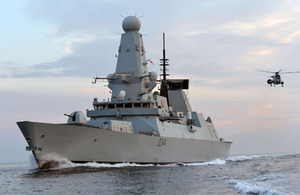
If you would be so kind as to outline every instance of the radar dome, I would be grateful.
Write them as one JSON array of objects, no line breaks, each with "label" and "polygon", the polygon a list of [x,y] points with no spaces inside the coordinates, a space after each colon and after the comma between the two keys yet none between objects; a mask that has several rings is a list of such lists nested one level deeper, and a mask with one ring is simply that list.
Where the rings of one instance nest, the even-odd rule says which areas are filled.
[{"label": "radar dome", "polygon": [[149,77],[151,81],[153,81],[157,79],[158,78],[158,74],[156,72],[152,71],[153,72],[149,72]]},{"label": "radar dome", "polygon": [[119,101],[124,101],[124,97],[126,96],[126,92],[123,90],[122,89],[119,93],[118,98]]},{"label": "radar dome", "polygon": [[139,31],[141,27],[141,23],[139,19],[135,16],[130,16],[126,17],[123,21],[122,26],[124,31],[127,32],[135,31]]}]

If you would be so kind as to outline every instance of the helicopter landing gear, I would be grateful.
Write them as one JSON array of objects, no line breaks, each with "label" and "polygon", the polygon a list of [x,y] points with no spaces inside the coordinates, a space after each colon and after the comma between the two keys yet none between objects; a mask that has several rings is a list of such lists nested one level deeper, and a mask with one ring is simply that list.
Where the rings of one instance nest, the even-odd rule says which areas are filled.
[{"label": "helicopter landing gear", "polygon": [[281,84],[283,88],[284,85],[284,82],[282,80]]},{"label": "helicopter landing gear", "polygon": [[[268,79],[267,82],[271,87],[273,82],[272,80],[273,79]],[[275,86],[275,85],[274,84],[274,86]]]}]

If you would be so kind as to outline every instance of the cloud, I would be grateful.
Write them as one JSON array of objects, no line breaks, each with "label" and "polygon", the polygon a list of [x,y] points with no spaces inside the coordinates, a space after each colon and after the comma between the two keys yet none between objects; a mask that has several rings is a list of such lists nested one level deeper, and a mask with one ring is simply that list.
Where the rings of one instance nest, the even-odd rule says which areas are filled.
[{"label": "cloud", "polygon": [[284,43],[288,43],[292,41],[298,36],[300,35],[300,30],[295,32],[294,32],[290,34],[281,41]]},{"label": "cloud", "polygon": [[[113,1],[94,1],[90,0],[86,1],[72,1],[68,0],[64,1],[54,0],[48,2],[32,1],[28,2],[28,4],[26,8],[29,14],[29,18],[36,21],[37,23],[42,22],[50,22],[56,26],[55,32],[57,36],[64,36],[74,32],[89,32],[90,30],[97,31],[107,30],[111,27],[110,22],[106,17],[113,17],[110,11],[113,6],[117,3]],[[116,13],[114,18],[120,18]],[[105,26],[105,28],[102,27]]]},{"label": "cloud", "polygon": [[[261,147],[265,147],[263,152],[290,150],[299,146],[294,138],[298,136],[297,129],[299,125],[299,87],[298,76],[290,75],[283,75],[286,87],[269,87],[266,81],[270,75],[256,72],[255,68],[276,71],[280,69],[287,71],[299,70],[297,62],[299,50],[299,2],[276,0],[269,1],[253,0],[239,1],[231,0],[227,1],[195,0],[186,2],[178,1],[148,1],[144,2],[135,0],[97,1],[89,0],[85,1],[57,0],[42,2],[35,0],[29,1],[22,15],[24,26],[31,27],[21,33],[15,33],[9,44],[4,47],[0,53],[7,52],[0,65],[0,95],[4,109],[5,117],[11,119],[5,125],[12,129],[11,121],[22,120],[36,120],[50,122],[66,122],[62,114],[77,110],[84,110],[91,107],[92,98],[107,99],[108,95],[102,85],[90,85],[92,76],[104,76],[114,72],[117,60],[114,56],[117,52],[120,40],[120,35],[123,31],[121,26],[123,18],[118,15],[145,15],[140,19],[142,24],[141,32],[143,36],[147,58],[156,63],[148,68],[159,72],[159,60],[162,56],[161,44],[163,31],[167,36],[167,56],[170,60],[169,72],[172,78],[193,78],[188,93],[193,109],[211,117],[220,135],[228,140],[234,141],[233,152],[262,152]],[[282,137],[286,137],[289,147],[283,147],[278,145]],[[14,23],[10,21],[15,26],[19,26],[19,21]],[[20,111],[15,115],[15,109]],[[26,60],[30,58],[39,60]]]},{"label": "cloud", "polygon": [[240,19],[226,23],[221,26],[220,30],[224,30],[232,33],[244,36],[255,36],[262,37],[266,39],[272,39],[278,42],[284,43],[288,43],[295,39],[300,33],[297,26],[297,21],[299,21],[300,17],[299,5],[283,4],[284,10],[281,10],[281,7],[278,8],[270,14],[263,17],[254,17],[246,20]]},{"label": "cloud", "polygon": [[74,42],[66,47],[68,54],[56,61],[40,63],[38,64],[28,65],[20,64],[12,62],[4,62],[0,65],[5,67],[2,77],[25,78],[34,77],[71,76],[87,77],[96,76],[97,73],[105,76],[109,73],[114,71],[116,63],[116,59],[114,55],[117,54],[117,50],[119,42],[113,38],[108,40],[101,40],[101,39],[85,42]]},{"label": "cloud", "polygon": [[295,19],[292,15],[288,14],[290,15],[278,14],[280,15],[276,15],[269,17],[256,19],[256,21],[251,22],[239,21],[235,21],[222,25],[223,30],[228,30],[234,33],[239,33],[243,35],[249,35],[261,32],[262,30],[273,28],[294,20]]},{"label": "cloud", "polygon": [[66,49],[65,50],[67,54],[69,54],[73,53],[72,48],[68,46],[64,48]]},{"label": "cloud", "polygon": [[[204,71],[208,74],[212,74],[223,77],[229,75],[228,70],[233,74],[234,70],[238,71],[248,69],[249,62],[241,61],[250,55],[269,56],[276,51],[273,46],[277,43],[267,41],[259,36],[246,38],[238,34],[232,34],[232,31],[227,30],[231,28],[234,31],[245,27],[251,30],[256,29],[262,30],[264,26],[273,27],[291,22],[293,14],[275,14],[264,17],[268,11],[273,13],[275,9],[279,9],[275,6],[282,3],[279,1],[274,1],[272,5],[264,6],[265,3],[258,3],[267,9],[263,9],[253,2],[239,3],[228,2],[230,5],[218,2],[204,1],[190,9],[190,14],[184,13],[179,18],[176,14],[179,10],[174,8],[179,5],[178,1],[170,5],[175,11],[169,14],[174,18],[168,18],[169,21],[165,24],[148,16],[150,14],[149,10],[145,11],[147,15],[141,18],[142,22],[142,30],[146,29],[153,33],[158,30],[151,29],[160,29],[159,35],[165,29],[177,29],[167,31],[168,53],[171,60],[176,61],[172,65],[171,71],[177,72],[184,71],[189,74],[184,67],[191,66],[197,61],[199,65],[196,70],[200,73]],[[31,72],[18,73],[13,75],[17,77],[39,76],[37,75],[45,76],[44,72],[49,71],[49,75],[65,76],[73,74],[79,76],[89,76],[93,70],[100,71],[101,64],[116,65],[113,56],[115,56],[120,36],[113,33],[117,31],[122,31],[121,24],[122,18],[116,13],[113,14],[106,12],[117,3],[121,5],[127,5],[126,1],[108,1],[104,2],[88,1],[87,2],[79,1],[74,2],[68,1],[61,2],[57,0],[45,3],[36,2],[28,4],[27,9],[30,17],[34,18],[38,17],[37,23],[46,21],[52,24],[52,29],[49,34],[49,36],[55,44],[61,45],[62,52],[66,55],[57,60],[30,65]],[[161,45],[161,40],[156,39],[156,45],[151,44],[145,45],[147,50],[147,57],[158,59],[162,56],[156,48]],[[103,44],[104,39],[114,43],[114,48],[110,47],[108,42],[101,46],[95,44]],[[149,34],[147,38],[154,40],[154,35]],[[221,10],[218,12],[211,12],[211,8]],[[154,3],[147,3],[147,7],[151,6]],[[109,58],[107,47],[111,53]],[[252,22],[244,22],[248,20],[255,20]],[[177,51],[172,50],[168,48],[176,48]],[[158,11],[164,10],[159,6]],[[78,70],[84,66],[84,70]],[[244,7],[249,8],[245,11]],[[235,18],[239,18],[238,22]]]},{"label": "cloud", "polygon": [[261,47],[263,48],[259,48],[253,52],[253,55],[257,55],[262,56],[273,54],[276,50],[273,48]]}]

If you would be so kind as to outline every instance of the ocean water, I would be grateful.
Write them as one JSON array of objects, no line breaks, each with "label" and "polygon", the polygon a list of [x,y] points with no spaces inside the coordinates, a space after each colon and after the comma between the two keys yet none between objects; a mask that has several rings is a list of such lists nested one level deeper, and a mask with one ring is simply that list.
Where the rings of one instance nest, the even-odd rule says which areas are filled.
[{"label": "ocean water", "polygon": [[300,194],[300,154],[291,154],[289,155],[272,155],[240,156],[230,157],[226,160],[217,160],[205,163],[176,164],[160,166],[131,164],[127,163],[113,165],[93,163],[83,164],[72,163],[65,159],[60,159],[60,163],[58,167],[48,170],[39,171],[33,162],[27,163],[22,163],[0,164],[0,194],[119,194],[185,194],[240,194],[276,195],[291,194]]}]

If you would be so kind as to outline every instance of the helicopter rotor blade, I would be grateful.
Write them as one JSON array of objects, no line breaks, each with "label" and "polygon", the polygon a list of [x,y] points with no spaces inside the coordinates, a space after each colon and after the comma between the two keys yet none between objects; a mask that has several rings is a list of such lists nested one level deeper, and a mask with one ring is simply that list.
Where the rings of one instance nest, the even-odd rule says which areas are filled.
[{"label": "helicopter rotor blade", "polygon": [[295,71],[293,72],[281,72],[281,74],[287,74],[296,73],[300,73],[300,71]]},{"label": "helicopter rotor blade", "polygon": [[264,70],[258,69],[256,69],[257,71],[262,72],[272,73],[275,74],[276,72]]},{"label": "helicopter rotor blade", "polygon": [[300,71],[286,72],[280,72],[283,70],[281,69],[278,71],[277,72],[264,70],[260,69],[256,69],[257,71],[262,72],[271,73],[276,74],[280,74],[278,73],[283,74],[287,74],[296,73],[300,73]]}]

